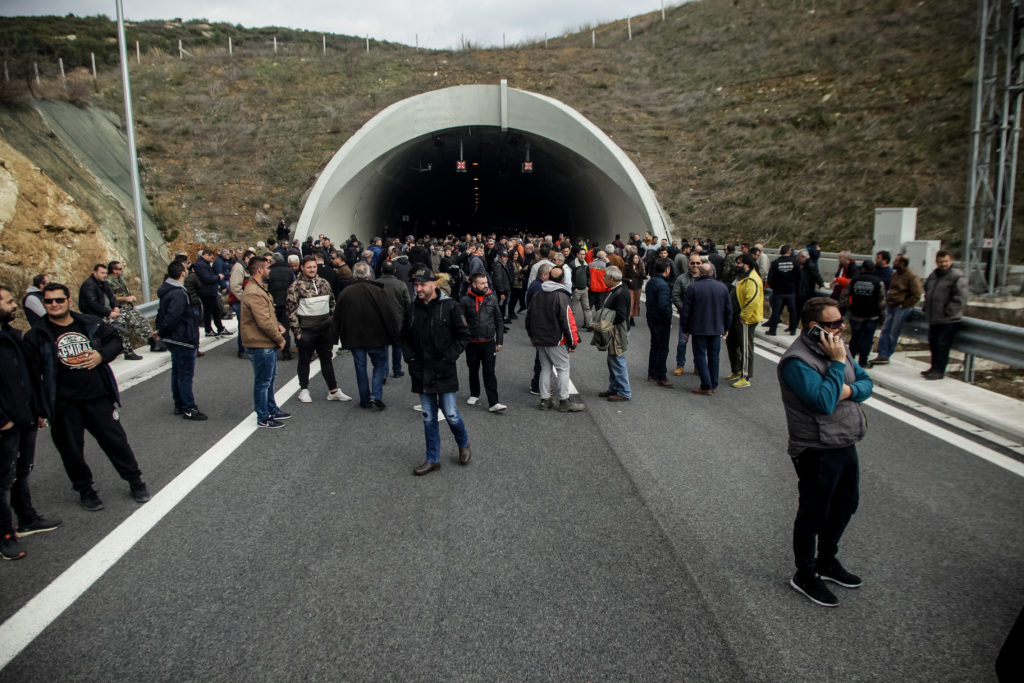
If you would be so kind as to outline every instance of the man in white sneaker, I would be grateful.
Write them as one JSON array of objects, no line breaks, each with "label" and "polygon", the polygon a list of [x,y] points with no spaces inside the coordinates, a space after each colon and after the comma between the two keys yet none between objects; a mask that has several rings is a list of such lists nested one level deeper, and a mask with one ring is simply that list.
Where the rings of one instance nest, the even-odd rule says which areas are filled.
[{"label": "man in white sneaker", "polygon": [[309,377],[312,358],[315,351],[320,361],[321,372],[329,390],[327,400],[350,402],[351,398],[339,390],[333,364],[333,348],[336,335],[332,322],[335,306],[335,298],[331,284],[317,274],[317,262],[315,256],[304,256],[297,279],[289,286],[286,297],[286,312],[298,349],[298,376],[300,388],[297,401],[304,403],[312,402],[309,390]]}]

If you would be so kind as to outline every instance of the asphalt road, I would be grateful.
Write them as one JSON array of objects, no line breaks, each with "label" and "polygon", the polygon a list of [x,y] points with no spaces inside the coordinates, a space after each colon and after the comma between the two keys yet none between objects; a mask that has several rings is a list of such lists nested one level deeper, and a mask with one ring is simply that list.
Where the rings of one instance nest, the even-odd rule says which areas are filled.
[{"label": "asphalt road", "polygon": [[[772,359],[759,356],[751,389],[735,390],[724,383],[712,398],[690,394],[699,381],[686,374],[672,391],[646,383],[648,333],[642,321],[631,335],[629,362],[634,399],[622,405],[599,400],[608,378],[603,354],[584,344],[574,356],[571,377],[588,409],[579,415],[539,411],[527,390],[533,357],[519,319],[497,361],[503,416],[465,405],[468,384],[463,366],[460,399],[474,454],[470,466],[458,466],[454,441],[442,423],[442,469],[423,478],[410,474],[423,459],[423,433],[408,378],[388,380],[383,413],[362,411],[356,403],[326,403],[322,377],[312,379],[314,404],[284,404],[295,416],[283,430],[254,432],[0,671],[1,680],[548,680],[555,679],[992,681],[995,655],[1024,601],[1024,480],[946,441],[899,421],[897,406],[876,401],[868,408],[870,431],[861,446],[861,504],[844,539],[839,557],[866,581],[859,590],[836,589],[842,605],[834,611],[814,606],[787,586],[792,570],[790,531],[796,503],[796,477],[785,451],[784,421]],[[251,368],[235,357],[233,340],[200,359],[195,395],[210,421],[192,424],[172,416],[167,372],[126,390],[122,417],[157,505],[174,478],[251,414]],[[0,620],[7,620],[140,508],[90,439],[86,451],[107,509],[93,514],[80,509],[47,434],[41,434],[32,482],[38,509],[66,521],[62,529],[22,540],[28,558],[0,565]],[[350,355],[334,360],[343,391],[356,395]],[[294,377],[294,362],[279,364],[279,387]]]}]

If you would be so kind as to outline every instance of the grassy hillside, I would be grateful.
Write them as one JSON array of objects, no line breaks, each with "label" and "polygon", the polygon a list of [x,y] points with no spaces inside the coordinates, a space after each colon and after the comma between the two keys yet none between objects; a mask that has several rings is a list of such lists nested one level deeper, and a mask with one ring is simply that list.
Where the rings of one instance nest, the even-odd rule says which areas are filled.
[{"label": "grassy hillside", "polygon": [[[243,46],[231,59],[216,41],[192,46],[193,57],[182,61],[167,52],[192,22],[154,30],[165,38],[163,46],[143,53],[142,65],[132,67],[133,89],[146,188],[169,235],[232,240],[264,233],[281,212],[294,221],[316,174],[351,134],[386,105],[418,93],[458,84],[495,82],[506,77],[511,86],[552,96],[581,111],[624,149],[645,175],[682,236],[705,234],[724,240],[741,237],[775,244],[819,238],[827,249],[868,250],[875,206],[918,206],[918,236],[959,243],[963,228],[975,22],[973,4],[952,0],[855,0],[827,3],[796,0],[702,0],[670,10],[663,24],[659,12],[633,20],[633,41],[627,41],[625,21],[597,27],[597,49],[591,49],[590,31],[516,49],[437,52],[375,43],[368,55],[360,38],[329,37],[328,55],[320,55],[318,34],[305,33],[286,47],[278,29],[248,32],[233,26]],[[103,73],[92,101],[118,111],[121,105],[117,74]],[[275,32],[283,46],[276,58],[266,45]],[[1024,257],[1019,238],[1014,259]]]}]

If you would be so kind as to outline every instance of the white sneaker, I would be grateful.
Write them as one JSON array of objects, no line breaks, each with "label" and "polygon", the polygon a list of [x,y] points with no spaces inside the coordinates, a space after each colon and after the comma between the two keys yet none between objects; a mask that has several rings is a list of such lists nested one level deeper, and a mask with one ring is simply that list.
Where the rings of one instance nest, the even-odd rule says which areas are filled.
[{"label": "white sneaker", "polygon": [[334,392],[329,392],[327,396],[327,401],[350,401],[353,399],[347,395],[339,389]]},{"label": "white sneaker", "polygon": [[300,390],[297,399],[300,402],[304,403],[308,403],[312,402],[312,399],[309,390],[304,388]]},{"label": "white sneaker", "polygon": [[479,397],[474,396],[470,396],[467,400],[468,405],[477,405],[479,402]]},{"label": "white sneaker", "polygon": [[495,413],[502,412],[506,410],[507,406],[500,403],[497,403],[489,407],[489,412]]}]

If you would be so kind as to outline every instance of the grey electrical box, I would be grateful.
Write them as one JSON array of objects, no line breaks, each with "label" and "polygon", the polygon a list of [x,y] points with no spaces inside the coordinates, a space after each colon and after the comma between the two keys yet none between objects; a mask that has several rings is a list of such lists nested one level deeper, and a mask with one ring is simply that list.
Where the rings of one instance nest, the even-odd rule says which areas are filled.
[{"label": "grey electrical box", "polygon": [[916,238],[916,226],[917,208],[879,208],[875,210],[874,233],[874,245],[873,254],[883,250],[889,251],[892,256],[902,252],[905,245]]},{"label": "grey electrical box", "polygon": [[909,267],[923,279],[934,269],[936,253],[941,249],[941,241],[937,240],[911,240],[905,244],[905,253],[909,262]]}]

